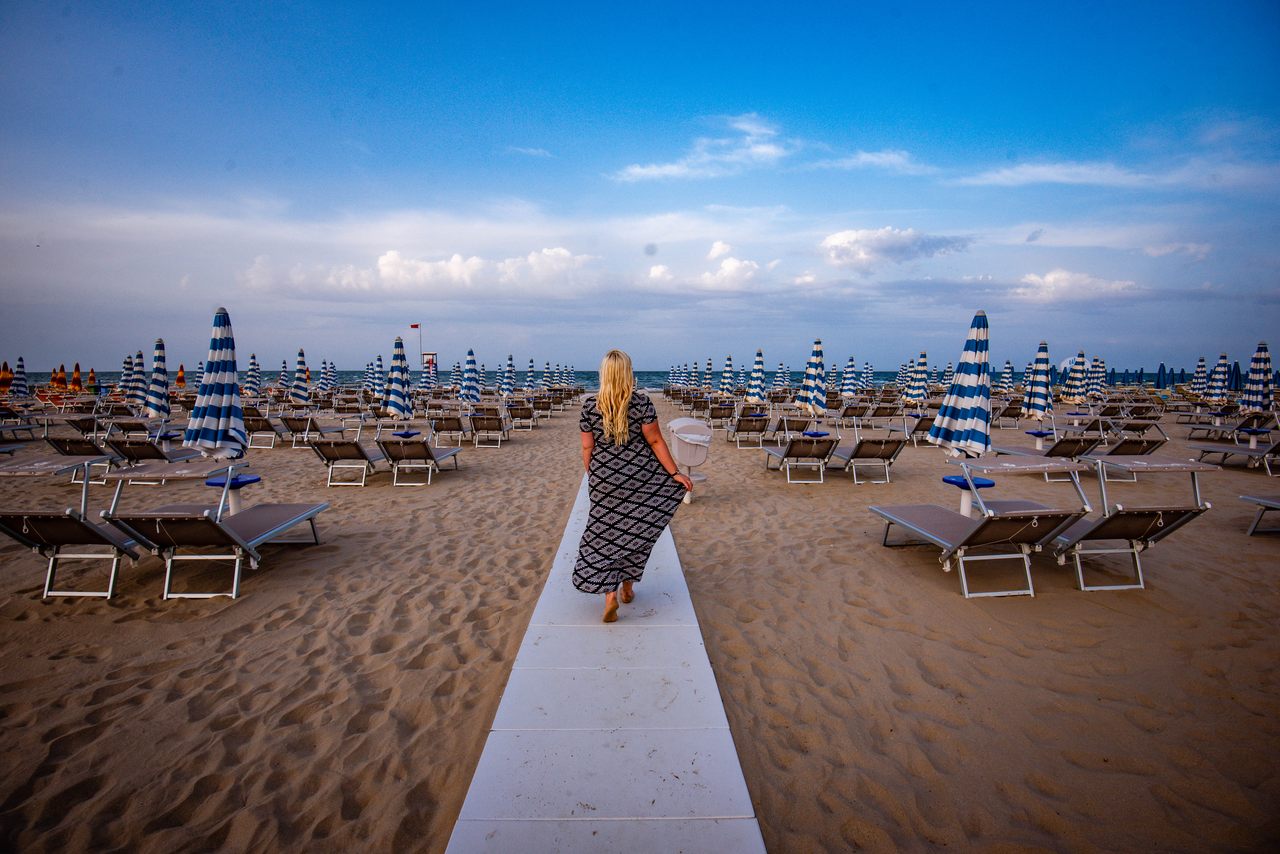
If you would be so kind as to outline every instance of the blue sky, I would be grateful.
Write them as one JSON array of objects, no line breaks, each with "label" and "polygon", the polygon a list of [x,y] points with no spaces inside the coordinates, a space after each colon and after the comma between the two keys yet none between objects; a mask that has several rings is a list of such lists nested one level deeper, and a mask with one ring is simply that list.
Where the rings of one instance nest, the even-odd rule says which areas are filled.
[{"label": "blue sky", "polygon": [[240,346],[271,364],[297,350],[355,369],[421,321],[427,345],[450,363],[471,347],[491,365],[507,355],[591,366],[609,346],[629,348],[640,368],[755,353],[801,366],[815,336],[840,364],[849,354],[888,370],[923,348],[937,364],[957,358],[974,309],[990,314],[993,359],[1023,365],[1045,337],[1056,361],[1082,348],[1119,366],[1186,364],[1223,350],[1243,362],[1280,321],[1280,13],[1277,3],[747,4],[489,4],[410,4],[373,10],[327,4],[114,4],[88,7],[9,2],[0,7],[0,149],[0,356],[40,369],[75,360],[107,370],[162,335],[173,362],[202,359],[213,309],[228,306]]}]

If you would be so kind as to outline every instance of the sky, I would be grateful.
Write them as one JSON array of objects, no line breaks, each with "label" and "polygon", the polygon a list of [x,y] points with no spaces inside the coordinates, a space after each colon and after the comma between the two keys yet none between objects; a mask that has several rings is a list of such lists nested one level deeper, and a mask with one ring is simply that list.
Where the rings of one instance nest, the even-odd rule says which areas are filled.
[{"label": "sky", "polygon": [[292,363],[296,350],[357,370],[401,336],[452,363],[470,348],[491,367],[507,356],[593,368],[607,348],[624,348],[641,370],[724,356],[803,366],[815,337],[838,365],[850,356],[888,371],[924,350],[933,365],[958,359],[974,311],[990,316],[992,361],[1025,365],[1043,338],[1055,362],[1083,350],[1117,367],[1187,366],[1223,351],[1246,365],[1259,339],[1276,344],[1280,315],[1280,3],[980,3],[418,3],[408,4],[184,3],[52,4],[6,0],[0,21],[0,357],[38,371],[74,361],[106,371],[163,336],[171,365],[204,359],[213,311],[228,307],[241,359]]}]

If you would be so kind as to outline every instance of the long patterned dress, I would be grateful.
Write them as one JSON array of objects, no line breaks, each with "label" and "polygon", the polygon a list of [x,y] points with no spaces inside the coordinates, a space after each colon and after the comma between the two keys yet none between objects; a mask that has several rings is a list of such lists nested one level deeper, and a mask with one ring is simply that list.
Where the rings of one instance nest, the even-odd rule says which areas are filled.
[{"label": "long patterned dress", "polygon": [[626,444],[617,445],[604,437],[603,418],[597,407],[596,396],[590,396],[583,403],[579,430],[593,434],[595,443],[588,469],[590,507],[588,524],[582,538],[573,576],[574,587],[586,593],[602,593],[617,590],[623,581],[639,581],[650,553],[662,531],[669,523],[685,493],[684,488],[668,474],[643,436],[642,427],[657,420],[654,405],[647,395],[636,390],[632,395],[627,411],[628,433]]}]

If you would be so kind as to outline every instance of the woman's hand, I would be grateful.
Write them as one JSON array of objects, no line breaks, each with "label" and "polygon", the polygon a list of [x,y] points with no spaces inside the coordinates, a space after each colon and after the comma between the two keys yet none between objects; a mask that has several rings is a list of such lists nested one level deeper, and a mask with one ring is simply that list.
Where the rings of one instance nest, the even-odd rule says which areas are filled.
[{"label": "woman's hand", "polygon": [[686,491],[691,492],[693,489],[693,483],[690,477],[682,473],[675,474],[672,478],[682,485]]}]

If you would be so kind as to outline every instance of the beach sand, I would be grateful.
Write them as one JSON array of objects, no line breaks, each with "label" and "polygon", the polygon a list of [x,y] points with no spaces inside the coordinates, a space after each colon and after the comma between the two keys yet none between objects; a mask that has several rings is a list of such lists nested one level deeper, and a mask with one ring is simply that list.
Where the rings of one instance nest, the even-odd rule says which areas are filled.
[{"label": "beach sand", "polygon": [[[1243,535],[1252,511],[1236,495],[1278,489],[1261,473],[1231,470],[1202,477],[1213,510],[1145,555],[1147,591],[1080,593],[1071,571],[1042,556],[1034,560],[1035,598],[965,600],[930,548],[887,550],[869,503],[955,503],[955,491],[937,481],[954,470],[935,448],[908,448],[893,469],[893,484],[855,486],[836,473],[823,485],[790,485],[764,468],[761,450],[738,450],[717,436],[700,492],[672,527],[767,845],[774,851],[929,849],[1262,850],[1280,843],[1280,688],[1277,684],[1280,538]],[[384,473],[364,488],[325,488],[323,467],[309,450],[252,450],[250,460],[264,482],[245,491],[245,501],[329,501],[318,547],[267,547],[263,568],[246,574],[240,599],[161,601],[162,564],[153,557],[125,568],[114,600],[40,600],[44,563],[7,540],[0,544],[0,756],[0,844],[9,849],[443,850],[581,478],[575,412],[566,412],[498,449],[469,449],[428,488],[395,490]],[[75,501],[76,489],[56,480],[0,479],[0,505],[61,508]],[[1111,487],[1113,499],[1135,503],[1190,496],[1186,477],[1161,476]],[[128,507],[207,499],[212,489],[184,486],[128,488]],[[992,493],[1064,503],[1070,487],[1007,476]],[[230,572],[188,569],[183,576],[221,585]],[[1004,444],[1027,439],[1016,429],[996,433]],[[91,503],[104,507],[110,490],[96,485]],[[663,423],[677,413],[658,400]]]}]

